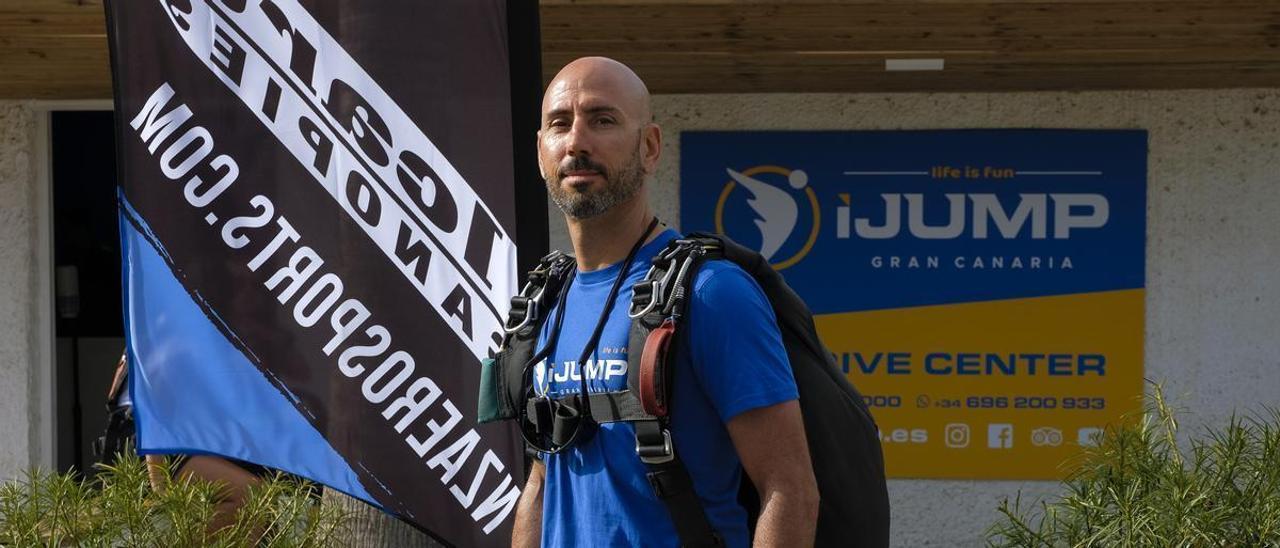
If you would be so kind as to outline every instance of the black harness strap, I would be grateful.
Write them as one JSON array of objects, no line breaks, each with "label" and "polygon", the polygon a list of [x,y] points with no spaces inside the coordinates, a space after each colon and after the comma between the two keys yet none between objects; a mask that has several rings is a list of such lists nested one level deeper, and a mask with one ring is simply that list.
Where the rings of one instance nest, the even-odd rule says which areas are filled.
[{"label": "black harness strap", "polygon": [[[598,423],[627,422],[646,420],[653,420],[652,416],[644,412],[640,402],[631,391],[627,391],[608,393],[591,393],[588,399],[593,420]],[[526,413],[532,416],[542,412],[538,409],[546,399],[539,398],[529,400],[526,404]],[[562,402],[577,401],[577,395],[553,399]]]},{"label": "black harness strap", "polygon": [[[675,326],[673,348],[677,348],[683,333],[678,327],[687,311],[687,296],[691,295],[694,276],[702,262],[714,255],[715,245],[708,241],[683,239],[674,241],[656,257],[646,278],[636,285],[629,313],[633,320],[630,336],[628,383],[633,393],[647,395],[640,403],[643,411],[661,411],[648,420],[634,421],[637,455],[647,468],[647,478],[657,498],[665,506],[683,546],[690,547],[707,547],[724,546],[724,541],[711,525],[685,466],[675,453],[669,428],[670,394],[674,353],[666,353],[660,357],[641,355],[649,338],[664,324]],[[655,369],[644,376],[636,366],[643,363]]]},{"label": "black harness strap", "polygon": [[[538,266],[528,274],[526,283],[520,294],[512,297],[501,350],[495,358],[498,373],[495,378],[499,418],[516,419],[523,410],[519,403],[526,397],[523,392],[524,378],[529,364],[535,361],[535,347],[547,313],[560,298],[566,285],[576,271],[576,264],[573,258],[559,251],[555,251],[543,258]],[[558,335],[558,328],[553,335]]]},{"label": "black harness strap", "polygon": [[638,456],[647,469],[646,477],[659,501],[664,505],[672,520],[683,547],[715,547],[724,545],[723,540],[712,527],[693,485],[692,479],[682,461],[675,454],[669,430],[662,420],[634,421],[637,443],[636,448]]}]

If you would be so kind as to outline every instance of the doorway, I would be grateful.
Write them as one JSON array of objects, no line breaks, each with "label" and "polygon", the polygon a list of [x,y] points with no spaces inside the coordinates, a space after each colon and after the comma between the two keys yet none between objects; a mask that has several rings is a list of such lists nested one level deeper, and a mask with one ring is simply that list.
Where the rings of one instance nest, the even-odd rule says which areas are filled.
[{"label": "doorway", "polygon": [[92,442],[103,433],[106,421],[105,402],[114,367],[124,347],[120,252],[117,209],[114,118],[112,111],[53,111],[49,113],[49,143],[53,238],[54,300],[54,466],[60,473],[72,469],[92,474]]}]

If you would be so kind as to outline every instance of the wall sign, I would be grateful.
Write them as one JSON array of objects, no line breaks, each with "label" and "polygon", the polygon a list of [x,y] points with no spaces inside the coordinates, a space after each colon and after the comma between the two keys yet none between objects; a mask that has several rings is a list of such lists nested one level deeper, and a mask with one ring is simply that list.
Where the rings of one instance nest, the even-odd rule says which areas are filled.
[{"label": "wall sign", "polygon": [[1142,395],[1147,135],[1145,131],[1009,130],[951,130],[945,131],[749,132],[684,132],[681,138],[681,229],[720,232],[761,252],[813,309],[824,341],[869,403],[880,426],[889,474],[895,477],[942,478],[1045,479],[1062,477],[1062,464],[1106,424],[1139,407]]}]

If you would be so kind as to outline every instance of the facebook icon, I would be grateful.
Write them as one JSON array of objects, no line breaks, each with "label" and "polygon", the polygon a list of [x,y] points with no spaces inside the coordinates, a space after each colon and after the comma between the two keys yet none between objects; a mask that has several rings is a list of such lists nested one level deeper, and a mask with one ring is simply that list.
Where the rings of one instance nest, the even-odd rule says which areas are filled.
[{"label": "facebook icon", "polygon": [[1013,442],[1013,425],[1005,423],[994,423],[988,425],[988,447],[995,449],[1011,449]]}]

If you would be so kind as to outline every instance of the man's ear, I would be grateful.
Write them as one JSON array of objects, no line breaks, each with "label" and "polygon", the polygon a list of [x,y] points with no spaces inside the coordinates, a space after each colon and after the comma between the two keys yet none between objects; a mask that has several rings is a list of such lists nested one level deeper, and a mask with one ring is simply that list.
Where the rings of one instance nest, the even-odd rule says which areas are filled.
[{"label": "man's ear", "polygon": [[540,176],[545,181],[547,177],[541,153],[541,141],[542,131],[540,130],[536,133],[535,152]]},{"label": "man's ear", "polygon": [[655,123],[650,122],[643,130],[642,136],[643,144],[643,155],[642,159],[644,168],[646,174],[651,174],[655,171],[661,156],[662,146],[662,132],[660,127]]}]

